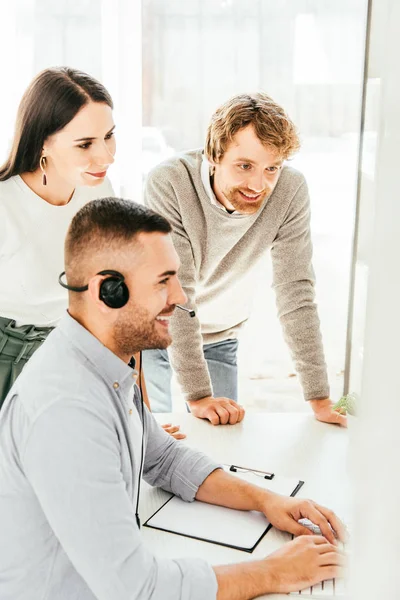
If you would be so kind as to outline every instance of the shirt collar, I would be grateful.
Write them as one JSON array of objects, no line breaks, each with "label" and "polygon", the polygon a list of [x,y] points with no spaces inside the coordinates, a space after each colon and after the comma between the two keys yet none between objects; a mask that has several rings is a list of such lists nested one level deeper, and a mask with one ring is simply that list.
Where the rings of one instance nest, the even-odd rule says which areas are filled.
[{"label": "shirt collar", "polygon": [[124,393],[129,391],[136,380],[138,376],[138,372],[130,366],[125,363],[110,350],[105,346],[91,333],[66,312],[59,324],[57,328],[65,335],[73,346],[79,350],[101,375],[104,380],[115,390],[120,390]]},{"label": "shirt collar", "polygon": [[211,185],[210,176],[210,163],[203,152],[202,158],[201,171],[201,179],[206,192],[212,204],[227,213],[235,215],[242,215],[238,211],[230,212],[218,201],[215,195]]}]

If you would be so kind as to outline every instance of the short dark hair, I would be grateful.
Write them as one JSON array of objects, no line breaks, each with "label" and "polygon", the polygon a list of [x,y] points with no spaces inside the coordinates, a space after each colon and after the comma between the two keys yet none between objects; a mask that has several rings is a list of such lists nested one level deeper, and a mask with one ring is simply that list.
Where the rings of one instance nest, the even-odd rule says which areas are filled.
[{"label": "short dark hair", "polygon": [[148,208],[133,201],[112,197],[108,197],[89,202],[79,210],[72,220],[67,233],[65,244],[65,265],[68,281],[71,285],[82,284],[75,279],[80,277],[84,266],[85,257],[93,256],[96,252],[107,247],[119,246],[125,243],[131,242],[141,233],[151,233],[156,232],[168,234],[173,230],[170,224],[163,216]]},{"label": "short dark hair", "polygon": [[87,74],[78,70],[67,67],[57,67],[46,69],[38,74],[33,80],[25,92],[19,106],[17,116],[14,138],[9,156],[4,164],[0,169],[0,182],[26,172],[33,172],[38,168],[44,142],[50,136],[64,128],[76,115],[80,109],[91,101],[100,103],[104,103],[113,108],[113,103],[110,95],[104,86],[94,78]]}]

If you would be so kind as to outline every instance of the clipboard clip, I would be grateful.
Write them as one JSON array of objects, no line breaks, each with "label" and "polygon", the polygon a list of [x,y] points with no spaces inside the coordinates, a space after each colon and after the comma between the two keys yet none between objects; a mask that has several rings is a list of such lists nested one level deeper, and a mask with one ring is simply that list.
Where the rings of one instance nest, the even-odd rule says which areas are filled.
[{"label": "clipboard clip", "polygon": [[229,466],[229,471],[233,472],[252,473],[257,476],[267,480],[272,480],[276,474],[269,472],[262,471],[260,470],[243,467],[236,465],[226,465]]}]

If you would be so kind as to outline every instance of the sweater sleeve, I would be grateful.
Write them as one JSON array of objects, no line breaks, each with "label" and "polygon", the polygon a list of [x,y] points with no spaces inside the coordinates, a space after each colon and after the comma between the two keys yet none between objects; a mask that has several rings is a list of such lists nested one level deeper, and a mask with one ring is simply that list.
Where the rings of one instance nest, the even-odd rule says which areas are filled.
[{"label": "sweater sleeve", "polygon": [[[200,322],[197,316],[190,318],[182,311],[175,311],[171,323],[171,331],[173,342],[169,350],[171,363],[186,400],[196,400],[213,395],[212,385],[206,361],[203,352],[203,342]],[[172,182],[173,178],[168,175],[168,167],[161,165],[150,174],[147,180],[144,195],[145,204],[168,219],[173,229],[172,234],[173,242],[180,259],[181,264],[178,275],[184,291],[188,298],[188,306],[197,312],[196,299],[196,287],[197,279],[191,242],[183,224],[179,208],[178,198]],[[188,175],[183,173],[178,184],[182,187],[182,179]]]},{"label": "sweater sleeve", "polygon": [[214,600],[217,592],[217,582],[211,566],[201,559],[162,559],[153,555],[144,544],[135,520],[134,511],[121,471],[119,440],[109,416],[84,400],[62,399],[40,413],[30,428],[21,457],[23,468],[50,526],[70,561],[98,600],[117,598],[121,600]]},{"label": "sweater sleeve", "polygon": [[306,400],[328,398],[329,394],[329,386],[320,330],[320,324],[316,306],[314,289],[315,279],[312,263],[312,247],[310,227],[310,204],[307,186],[304,181],[298,189],[290,205],[283,223],[271,247],[271,252],[273,267],[273,286],[275,290],[278,314],[283,329],[284,337],[288,345],[298,373]]}]

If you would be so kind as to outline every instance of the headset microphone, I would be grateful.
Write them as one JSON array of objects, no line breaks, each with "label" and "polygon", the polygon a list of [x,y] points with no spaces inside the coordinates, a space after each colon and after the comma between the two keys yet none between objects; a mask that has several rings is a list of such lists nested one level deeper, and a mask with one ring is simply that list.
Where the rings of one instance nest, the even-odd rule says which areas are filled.
[{"label": "headset microphone", "polygon": [[195,317],[195,311],[191,309],[189,309],[178,304],[175,305],[175,306],[180,309],[189,313],[190,317]]}]

